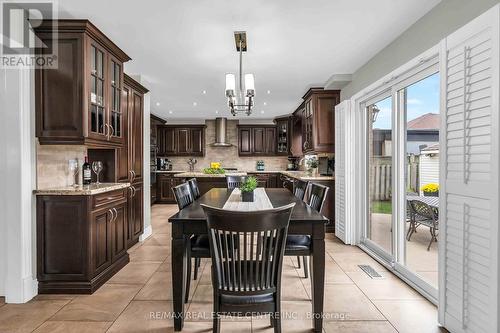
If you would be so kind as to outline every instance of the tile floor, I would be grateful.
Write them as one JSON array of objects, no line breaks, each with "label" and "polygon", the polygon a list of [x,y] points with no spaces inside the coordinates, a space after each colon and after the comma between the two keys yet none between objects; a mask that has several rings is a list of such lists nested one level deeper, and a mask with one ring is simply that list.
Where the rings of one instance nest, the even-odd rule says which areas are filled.
[{"label": "tile floor", "polygon": [[[24,305],[4,304],[4,300],[0,297],[0,332],[79,332],[173,332],[173,322],[166,314],[172,310],[171,270],[170,261],[170,228],[167,219],[177,211],[175,205],[155,205],[152,209],[153,236],[129,250],[131,262],[95,293],[87,296],[57,295],[41,295]],[[344,245],[332,235],[328,235],[326,246],[327,251],[325,299],[325,333],[334,332],[378,333],[393,332],[440,332],[437,322],[437,311],[435,307],[390,273],[358,248]],[[282,321],[282,332],[309,332],[313,327],[308,315],[311,309],[310,292],[310,279],[304,279],[302,270],[296,268],[294,258],[286,257],[283,273],[283,293],[282,308],[290,318]],[[183,332],[210,332],[212,323],[207,318],[212,310],[212,290],[210,278],[210,267],[205,259],[202,263],[200,278],[191,284],[190,301],[187,305],[188,317]],[[222,332],[273,332],[267,318],[225,318],[222,323]],[[356,267],[360,263],[373,265],[383,274],[384,279],[372,280]]]}]

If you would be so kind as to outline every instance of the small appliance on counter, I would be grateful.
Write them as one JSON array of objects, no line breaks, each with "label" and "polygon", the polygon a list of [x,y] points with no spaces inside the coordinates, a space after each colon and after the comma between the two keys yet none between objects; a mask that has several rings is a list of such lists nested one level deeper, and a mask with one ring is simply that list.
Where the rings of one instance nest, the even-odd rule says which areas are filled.
[{"label": "small appliance on counter", "polygon": [[263,171],[265,170],[265,166],[264,161],[260,160],[258,162],[257,160],[256,169],[258,171]]},{"label": "small appliance on counter", "polygon": [[323,157],[319,157],[319,160],[318,171],[321,176],[332,176],[334,172],[334,158]]},{"label": "small appliance on counter", "polygon": [[172,162],[167,158],[157,158],[157,170],[162,171],[168,171],[172,170]]},{"label": "small appliance on counter", "polygon": [[299,157],[295,157],[291,156],[289,157],[288,158],[287,171],[295,171],[299,169]]}]

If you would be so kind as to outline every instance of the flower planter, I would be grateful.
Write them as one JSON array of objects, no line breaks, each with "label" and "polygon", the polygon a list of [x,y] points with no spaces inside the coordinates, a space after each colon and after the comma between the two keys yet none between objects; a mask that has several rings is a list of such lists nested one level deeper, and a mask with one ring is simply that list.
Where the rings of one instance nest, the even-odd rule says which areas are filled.
[{"label": "flower planter", "polygon": [[254,191],[250,191],[252,192],[242,192],[241,194],[242,202],[254,202]]},{"label": "flower planter", "polygon": [[435,191],[437,192],[423,192],[424,196],[435,197],[439,197],[439,191]]}]

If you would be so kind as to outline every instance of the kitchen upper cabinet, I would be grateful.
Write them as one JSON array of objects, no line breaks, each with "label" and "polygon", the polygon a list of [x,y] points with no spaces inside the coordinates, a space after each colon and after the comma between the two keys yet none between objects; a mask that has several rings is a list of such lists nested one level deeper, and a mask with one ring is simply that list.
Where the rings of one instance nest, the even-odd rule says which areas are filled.
[{"label": "kitchen upper cabinet", "polygon": [[176,132],[174,127],[157,126],[157,143],[158,147],[157,156],[170,156],[175,155],[177,150],[176,145],[176,140],[175,138]]},{"label": "kitchen upper cabinet", "polygon": [[[128,56],[92,24],[87,20],[59,20],[57,25],[57,35],[59,47],[57,68],[49,69],[35,69],[36,134],[41,144],[83,144],[98,147],[121,147],[126,143],[125,120],[122,107],[123,71],[123,63],[131,59]],[[48,45],[52,45],[54,36],[52,24],[45,20],[35,31],[39,40]]]},{"label": "kitchen upper cabinet", "polygon": [[161,157],[184,156],[204,156],[205,152],[205,125],[165,125],[157,127],[158,152],[157,155]]},{"label": "kitchen upper cabinet", "polygon": [[238,125],[238,150],[240,156],[271,156],[276,154],[276,127],[273,125]]},{"label": "kitchen upper cabinet", "polygon": [[276,151],[276,155],[282,156],[286,156],[291,155],[291,116],[285,117],[275,119],[276,127],[276,144],[277,142]]},{"label": "kitchen upper cabinet", "polygon": [[340,102],[340,90],[325,90],[321,88],[311,88],[304,96],[304,106],[301,111],[302,125],[302,149],[304,153],[335,153],[335,139],[334,106]]}]

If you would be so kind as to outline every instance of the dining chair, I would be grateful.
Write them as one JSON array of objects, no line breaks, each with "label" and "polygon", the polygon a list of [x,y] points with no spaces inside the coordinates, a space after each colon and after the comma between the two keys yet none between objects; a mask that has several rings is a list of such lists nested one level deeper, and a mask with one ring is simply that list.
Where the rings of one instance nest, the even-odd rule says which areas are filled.
[{"label": "dining chair", "polygon": [[[209,240],[207,235],[194,235],[189,239],[189,243],[187,246],[187,262],[189,263],[187,266],[186,293],[185,302],[187,303],[189,298],[189,294],[191,275],[191,259],[194,258],[194,280],[197,280],[198,274],[198,270],[201,264],[201,258],[210,258]],[[180,210],[193,203],[195,199],[193,194],[191,185],[188,181],[177,186],[172,189],[177,203]]]},{"label": "dining chair", "polygon": [[438,219],[438,215],[436,211],[429,205],[419,200],[410,200],[410,205],[412,210],[413,222],[412,220],[413,227],[407,236],[407,240],[410,241],[411,235],[415,232],[417,227],[422,225],[430,228],[431,239],[427,248],[427,251],[429,251],[433,241],[437,241],[437,232],[439,229]]},{"label": "dining chair", "polygon": [[[311,255],[311,238],[307,235],[289,235],[287,239],[286,248],[286,255],[297,255],[299,269],[300,267],[300,257],[301,255],[303,260],[304,277],[308,279],[309,273],[308,257]],[[307,196],[305,200],[306,204],[316,211],[321,214],[324,206],[329,189],[329,187],[319,184],[308,182],[305,192]]]},{"label": "dining chair", "polygon": [[196,178],[192,178],[188,180],[187,181],[190,187],[192,195],[193,195],[194,200],[198,199],[200,196],[200,192],[198,186],[198,184]]},{"label": "dining chair", "polygon": [[240,187],[243,182],[249,177],[247,176],[236,176],[232,175],[234,176],[226,176],[227,189],[229,189],[231,190],[237,187]]},{"label": "dining chair", "polygon": [[281,332],[281,277],[284,251],[291,213],[295,203],[269,210],[253,211],[228,211],[201,204],[207,218],[207,226],[212,257],[213,312],[213,332],[220,333],[220,315],[246,316],[269,314],[275,332]]},{"label": "dining chair", "polygon": [[[307,236],[303,235],[289,235],[287,239],[286,248],[289,253],[294,250],[298,251],[303,250],[303,246],[307,241]],[[309,183],[308,181],[298,180],[300,179],[293,179],[293,186],[292,191],[293,195],[303,201],[305,197],[306,190]],[[300,270],[301,266],[301,260],[304,261],[304,272],[306,279],[308,276],[306,265],[306,257],[302,257],[298,255],[297,257],[298,267]]]}]

